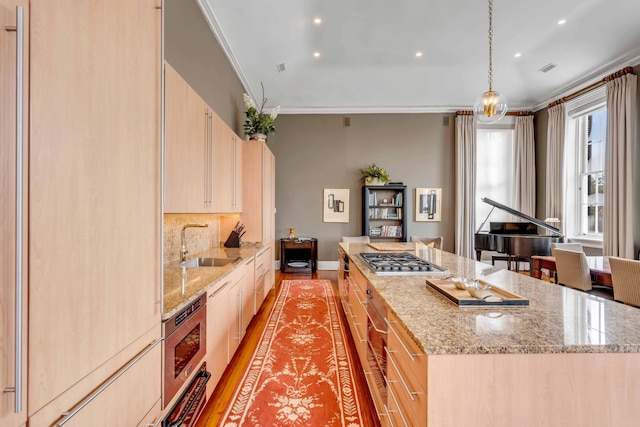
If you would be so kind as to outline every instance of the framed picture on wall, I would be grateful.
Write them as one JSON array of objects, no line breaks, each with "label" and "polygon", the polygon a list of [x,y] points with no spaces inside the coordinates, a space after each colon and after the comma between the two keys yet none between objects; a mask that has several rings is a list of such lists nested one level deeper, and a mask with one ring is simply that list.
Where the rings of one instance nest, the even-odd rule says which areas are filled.
[{"label": "framed picture on wall", "polygon": [[349,189],[324,189],[323,202],[323,222],[340,222],[349,223]]},{"label": "framed picture on wall", "polygon": [[442,192],[442,188],[416,188],[415,213],[415,221],[441,221],[442,213],[441,205]]}]

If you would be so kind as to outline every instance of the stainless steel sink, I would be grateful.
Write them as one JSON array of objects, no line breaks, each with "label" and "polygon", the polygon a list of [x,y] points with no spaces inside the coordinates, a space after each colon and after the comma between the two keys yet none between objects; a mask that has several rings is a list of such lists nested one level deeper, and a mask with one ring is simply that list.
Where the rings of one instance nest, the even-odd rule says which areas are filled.
[{"label": "stainless steel sink", "polygon": [[240,258],[238,257],[234,258],[194,258],[183,262],[179,264],[179,267],[221,267],[236,261]]}]

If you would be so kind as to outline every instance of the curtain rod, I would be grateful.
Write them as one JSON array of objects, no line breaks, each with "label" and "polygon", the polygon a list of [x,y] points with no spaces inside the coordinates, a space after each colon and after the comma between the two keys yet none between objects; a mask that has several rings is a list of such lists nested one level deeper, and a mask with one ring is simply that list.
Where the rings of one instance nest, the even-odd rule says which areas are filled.
[{"label": "curtain rod", "polygon": [[[534,112],[530,111],[514,111],[512,112],[510,111],[505,114],[508,116],[525,116],[534,115]],[[461,116],[472,115],[474,114],[473,110],[458,110],[460,111],[456,111],[456,116]]]},{"label": "curtain rod", "polygon": [[622,69],[610,75],[605,77],[601,80],[594,83],[571,94],[552,102],[548,105],[548,109],[576,98],[594,89],[606,84],[608,82],[615,79],[631,73],[633,72],[633,68],[629,66]]}]

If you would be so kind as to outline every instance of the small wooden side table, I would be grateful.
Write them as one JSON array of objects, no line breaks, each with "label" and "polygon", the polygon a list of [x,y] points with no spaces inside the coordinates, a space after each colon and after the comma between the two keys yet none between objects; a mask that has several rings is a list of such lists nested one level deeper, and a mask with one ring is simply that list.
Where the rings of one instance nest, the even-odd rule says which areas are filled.
[{"label": "small wooden side table", "polygon": [[317,238],[309,238],[307,239],[280,239],[280,259],[281,257],[280,270],[283,273],[307,273],[305,274],[315,273],[317,269]]}]

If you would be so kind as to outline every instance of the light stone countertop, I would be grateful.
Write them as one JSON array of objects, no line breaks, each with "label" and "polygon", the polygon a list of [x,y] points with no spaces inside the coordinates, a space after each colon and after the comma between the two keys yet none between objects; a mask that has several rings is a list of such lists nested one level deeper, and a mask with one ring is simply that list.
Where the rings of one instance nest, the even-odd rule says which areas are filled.
[{"label": "light stone countertop", "polygon": [[357,255],[363,252],[377,252],[366,244],[339,243],[350,259],[350,268],[358,268],[378,292],[390,310],[398,317],[400,323],[421,349],[428,355],[467,354],[595,353],[613,352],[624,353],[640,353],[640,309],[520,274],[418,244],[411,244],[414,250],[409,252],[450,270],[452,275],[481,279],[529,300],[529,307],[461,308],[427,285],[425,275],[392,276],[376,275]]},{"label": "light stone countertop", "polygon": [[235,258],[239,256],[239,260],[222,267],[197,267],[183,268],[178,266],[179,261],[174,261],[164,265],[164,305],[162,320],[167,320],[191,302],[221,281],[225,277],[237,267],[265,247],[260,243],[242,243],[240,248],[227,248],[221,245],[199,253],[189,254],[189,259],[201,257],[216,257]]}]

